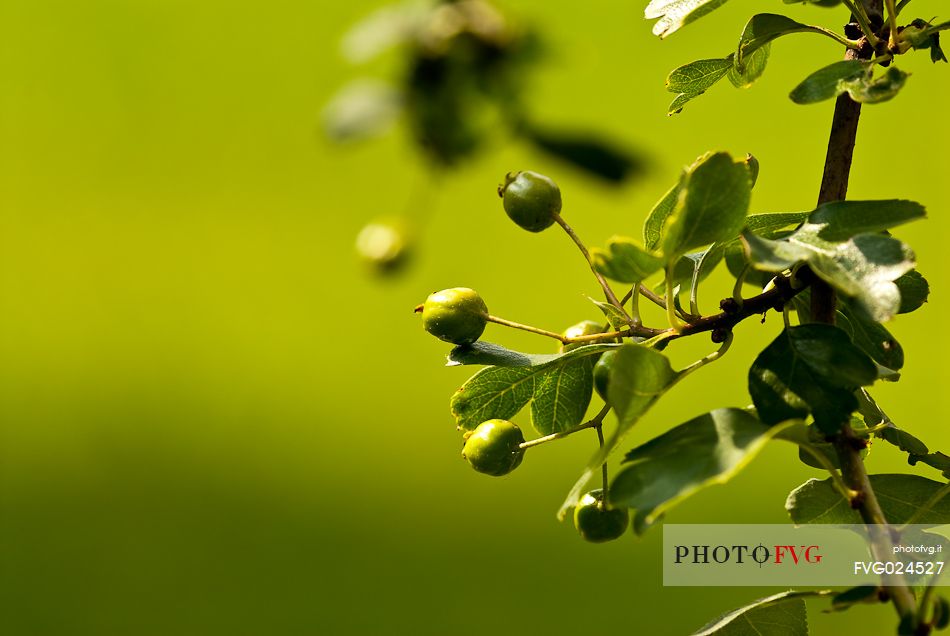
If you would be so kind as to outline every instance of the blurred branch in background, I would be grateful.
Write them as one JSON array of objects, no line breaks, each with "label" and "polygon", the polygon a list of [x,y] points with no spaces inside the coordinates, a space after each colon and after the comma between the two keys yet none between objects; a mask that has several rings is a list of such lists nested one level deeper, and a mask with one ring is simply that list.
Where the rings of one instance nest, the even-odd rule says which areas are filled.
[{"label": "blurred branch in background", "polygon": [[[454,0],[446,1],[407,2],[384,6],[353,27],[342,39],[343,55],[353,64],[365,64],[393,48],[400,49],[400,70],[397,77],[388,81],[360,76],[342,88],[323,110],[323,125],[328,138],[342,143],[379,136],[402,118],[411,132],[412,139],[426,165],[427,174],[453,171],[496,136],[521,140],[596,179],[616,186],[643,172],[644,160],[638,153],[610,141],[607,133],[592,133],[576,123],[564,128],[534,122],[525,103],[525,74],[542,56],[542,46],[536,33],[507,19],[496,7],[484,0]],[[426,207],[411,201],[403,214],[371,222],[359,235],[356,251],[379,273],[392,273],[400,269],[412,247],[412,225],[422,223]]]}]

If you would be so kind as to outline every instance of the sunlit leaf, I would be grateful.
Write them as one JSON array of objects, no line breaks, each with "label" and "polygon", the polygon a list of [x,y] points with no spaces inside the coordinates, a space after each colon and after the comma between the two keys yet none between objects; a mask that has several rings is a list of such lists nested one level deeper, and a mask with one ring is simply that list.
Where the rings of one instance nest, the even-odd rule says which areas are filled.
[{"label": "sunlit leaf", "polygon": [[747,411],[735,408],[726,408],[712,411],[678,426],[627,453],[623,466],[615,477],[609,490],[609,497],[612,505],[632,508],[634,512],[633,528],[638,534],[642,534],[664,513],[695,492],[712,485],[725,483],[741,470],[783,427],[769,427]]},{"label": "sunlit leaf", "polygon": [[698,19],[724,4],[728,0],[651,0],[645,11],[645,18],[650,19],[658,19],[653,28],[653,34],[663,38],[676,31],[683,26]]}]

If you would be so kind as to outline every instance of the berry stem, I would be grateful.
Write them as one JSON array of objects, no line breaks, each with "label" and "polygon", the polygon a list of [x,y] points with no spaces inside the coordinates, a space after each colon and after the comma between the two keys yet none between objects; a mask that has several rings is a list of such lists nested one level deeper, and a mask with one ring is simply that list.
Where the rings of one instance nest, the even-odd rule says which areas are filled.
[{"label": "berry stem", "polygon": [[[605,507],[608,500],[608,467],[606,459],[602,465],[602,490],[603,500]],[[605,439],[603,432],[603,422],[601,421],[596,427],[599,445],[601,449],[604,447]]]},{"label": "berry stem", "polygon": [[564,220],[558,213],[553,213],[553,217],[556,223],[564,230],[577,246],[585,258],[592,272],[602,288],[605,294],[607,301],[622,312],[631,328],[639,327],[639,323],[624,310],[623,306],[604,277],[596,270],[588,250],[574,230]]},{"label": "berry stem", "polygon": [[494,315],[486,315],[487,321],[504,326],[555,339],[564,344],[587,343],[615,338],[622,338],[635,336],[646,337],[652,337],[662,333],[662,330],[648,328],[642,326],[609,332],[570,337],[543,329],[508,320]]},{"label": "berry stem", "polygon": [[[580,431],[592,428],[596,428],[600,431],[604,419],[611,409],[610,405],[606,405],[590,420],[571,429],[551,434],[521,443],[518,448],[526,449],[569,436]],[[603,434],[599,432],[599,436]]]},{"label": "berry stem", "polygon": [[573,340],[560,334],[539,328],[508,320],[492,315],[487,315],[486,318],[489,322],[516,329],[555,339],[563,344],[567,344]]},{"label": "berry stem", "polygon": [[895,0],[885,0],[885,4],[887,9],[887,14],[890,30],[888,45],[890,49],[894,50],[897,45],[897,37],[898,33],[897,16],[898,13],[895,4]]},{"label": "berry stem", "polygon": [[640,295],[646,298],[662,309],[666,311],[666,302],[664,298],[658,295],[641,283],[638,287]]}]

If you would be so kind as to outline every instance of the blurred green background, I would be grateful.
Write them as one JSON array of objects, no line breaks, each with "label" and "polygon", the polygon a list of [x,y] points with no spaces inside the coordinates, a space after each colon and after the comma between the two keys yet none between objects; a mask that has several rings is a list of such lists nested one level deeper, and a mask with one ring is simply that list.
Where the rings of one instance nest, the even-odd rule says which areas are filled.
[{"label": "blurred green background", "polygon": [[[417,257],[405,277],[383,281],[368,276],[353,255],[353,237],[369,218],[397,211],[427,175],[402,128],[375,142],[341,149],[324,142],[318,130],[320,108],[353,73],[337,51],[341,33],[380,3],[141,0],[5,0],[0,11],[0,632],[12,635],[368,634],[689,633],[714,615],[774,590],[662,588],[659,567],[660,531],[599,546],[586,544],[553,514],[596,443],[591,435],[540,448],[507,480],[478,476],[463,463],[447,400],[468,371],[442,367],[447,347],[424,334],[410,309],[434,289],[462,285],[478,288],[496,314],[554,329],[597,315],[583,296],[597,287],[570,242],[556,230],[533,236],[518,230],[503,215],[493,189],[506,170],[530,168],[556,176],[565,195],[565,216],[593,246],[615,233],[638,235],[644,216],[686,163],[710,148],[755,153],[762,165],[753,211],[810,210],[817,192],[832,104],[796,107],[785,95],[804,75],[842,55],[832,41],[802,34],[777,42],[765,77],[748,92],[718,85],[676,117],[666,117],[665,75],[679,63],[728,53],[751,12],[768,9],[834,28],[843,12],[739,0],[661,43],[641,16],[645,0],[575,2],[526,0],[499,3],[510,16],[538,27],[550,48],[546,62],[530,78],[530,106],[544,122],[586,124],[646,153],[654,166],[646,178],[619,190],[605,188],[521,146],[500,143],[438,184]],[[900,63],[914,74],[897,100],[865,109],[850,196],[864,198],[913,197],[929,206],[930,220],[898,231],[915,249],[936,293],[928,306],[893,325],[909,359],[902,382],[877,390],[890,415],[936,448],[950,448],[945,426],[947,271],[941,260],[947,231],[950,67],[932,65],[925,52]],[[784,494],[817,472],[800,465],[792,449],[775,444],[735,481],[687,502],[669,516],[671,522],[784,522]],[[764,327],[748,320],[727,360],[679,385],[632,433],[630,446],[717,405],[746,405],[745,368],[778,327],[774,314]],[[811,603],[814,633],[893,634],[893,611],[885,606],[826,616]],[[524,350],[547,351],[551,345],[491,326],[485,337]],[[906,470],[902,457],[888,448],[875,447],[869,459],[873,472]],[[946,8],[937,0],[915,0],[908,11],[926,19]],[[710,349],[700,341],[674,350],[676,364]],[[707,312],[727,286],[700,299]]]}]

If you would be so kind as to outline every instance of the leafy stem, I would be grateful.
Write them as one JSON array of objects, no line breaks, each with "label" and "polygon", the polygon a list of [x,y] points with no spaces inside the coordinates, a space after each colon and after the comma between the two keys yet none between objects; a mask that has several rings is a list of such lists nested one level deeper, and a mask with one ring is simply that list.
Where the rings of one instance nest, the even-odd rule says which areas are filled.
[{"label": "leafy stem", "polygon": [[[839,96],[836,102],[829,139],[818,202],[822,204],[845,199],[847,192],[861,109],[861,105],[853,100],[846,93]],[[858,494],[849,501],[856,507],[869,530],[876,525],[888,525],[871,484],[859,450],[867,443],[854,434],[849,423],[843,422],[840,433],[833,440],[845,484]],[[812,286],[811,314],[813,321],[834,324],[836,317],[836,295],[834,289],[822,281],[815,281]],[[895,608],[902,618],[916,624],[916,603],[913,595],[901,577],[897,577],[888,588]],[[846,1],[856,19],[867,21],[863,4],[859,7],[854,2]],[[845,59],[855,59],[865,56],[850,49],[845,54]],[[874,2],[874,8],[880,8],[880,0],[858,0]],[[864,32],[871,40],[869,29]]]}]

